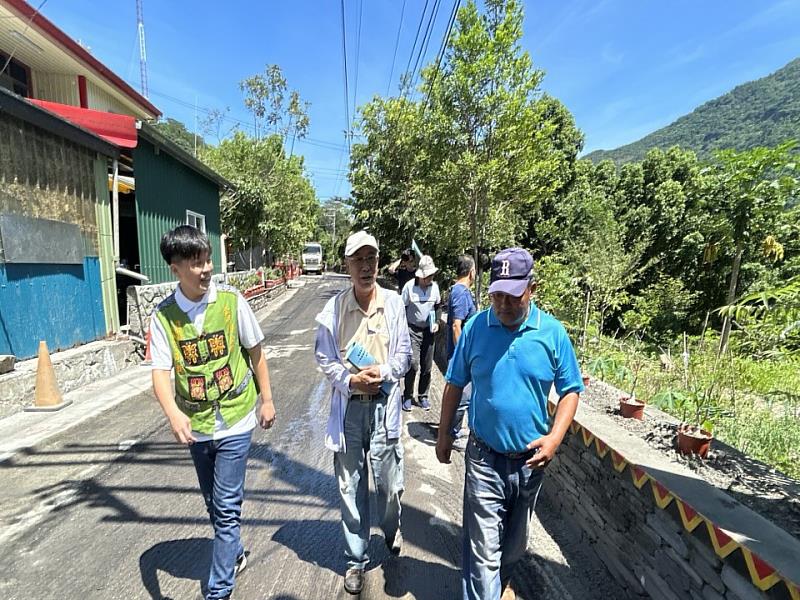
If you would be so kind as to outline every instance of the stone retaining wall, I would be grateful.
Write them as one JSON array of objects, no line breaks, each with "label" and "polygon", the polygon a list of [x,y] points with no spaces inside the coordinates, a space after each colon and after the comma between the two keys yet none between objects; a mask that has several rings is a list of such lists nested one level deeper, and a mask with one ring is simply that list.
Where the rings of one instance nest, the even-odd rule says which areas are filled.
[{"label": "stone retaining wall", "polygon": [[[144,355],[144,348],[141,343],[130,340],[114,341],[97,341],[51,355],[57,381],[61,392],[65,394],[95,381],[113,376],[125,368],[139,363]],[[16,363],[13,371],[0,375],[0,418],[16,413],[33,404],[34,399],[37,359]],[[130,286],[127,291],[131,334],[144,341],[153,309],[174,290],[176,282],[145,286]],[[283,294],[288,287],[285,283],[247,300],[255,312],[263,309],[273,299]],[[215,276],[215,280],[221,280],[221,276]]]},{"label": "stone retaining wall", "polygon": [[[137,362],[134,352],[133,342],[127,341],[97,341],[65,351],[51,354],[51,358],[60,390],[65,394],[92,382],[112,376]],[[15,364],[14,371],[0,376],[0,418],[16,413],[33,404],[36,378],[37,358]]]},{"label": "stone retaining wall", "polygon": [[[615,578],[625,587],[629,598],[651,597],[658,600],[701,599],[709,600],[800,599],[800,541],[646,444],[617,425],[611,417],[583,402],[555,461],[548,468],[548,484],[542,488],[553,505],[572,517],[581,530],[583,542],[593,548]],[[551,399],[550,409],[553,414],[556,406]]]},{"label": "stone retaining wall", "polygon": [[[140,286],[131,286],[127,288],[128,312],[128,323],[130,327],[130,334],[144,340],[148,331],[151,316],[156,306],[173,292],[178,282],[169,283]],[[247,300],[255,312],[266,306],[270,300],[282,294],[286,289],[286,283],[282,283],[257,296],[252,297]],[[223,281],[223,275],[215,275],[213,279],[219,284]]]}]

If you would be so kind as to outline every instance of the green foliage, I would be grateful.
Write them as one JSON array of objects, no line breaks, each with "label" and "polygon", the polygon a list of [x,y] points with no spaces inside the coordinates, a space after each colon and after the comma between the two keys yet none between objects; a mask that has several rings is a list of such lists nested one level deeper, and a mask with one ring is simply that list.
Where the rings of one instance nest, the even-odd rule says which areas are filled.
[{"label": "green foliage", "polygon": [[310,122],[307,114],[309,106],[308,102],[302,101],[297,91],[288,89],[288,83],[280,67],[274,63],[266,66],[263,74],[257,74],[240,81],[240,89],[245,94],[244,105],[254,116],[256,139],[270,134],[279,135],[285,140],[291,133],[293,141],[295,137],[304,138],[307,134]]},{"label": "green foliage", "polygon": [[534,68],[529,55],[521,49],[522,9],[516,0],[489,0],[482,15],[473,0],[461,8],[440,71],[433,64],[423,69],[420,90],[426,96],[417,102],[407,98],[375,99],[361,109],[361,130],[365,141],[354,146],[351,166],[356,224],[368,224],[373,232],[391,247],[402,247],[413,237],[439,262],[451,262],[460,251],[494,249],[515,243],[524,233],[529,215],[571,178],[572,164],[583,140],[567,110],[556,100],[539,92],[542,73]]},{"label": "green foliage", "polygon": [[622,321],[625,327],[633,330],[653,332],[655,339],[663,341],[673,340],[684,328],[688,314],[697,293],[686,290],[682,281],[672,277],[665,277],[659,281],[645,288],[640,295],[634,297],[632,301],[632,308],[624,313]]},{"label": "green foliage", "polygon": [[153,126],[162,134],[190,154],[195,156],[195,149],[199,153],[207,146],[202,136],[189,131],[183,123],[173,118],[166,118],[168,119],[156,122]]},{"label": "green foliage", "polygon": [[676,145],[692,149],[703,158],[710,158],[715,150],[726,148],[744,150],[760,146],[774,146],[785,140],[798,137],[798,121],[800,117],[800,59],[795,59],[771,75],[739,86],[727,93],[702,105],[691,113],[631,144],[609,151],[598,150],[586,156],[595,162],[610,159],[620,164],[642,160],[649,150],[656,147],[664,149]]},{"label": "green foliage", "polygon": [[221,198],[221,215],[223,227],[237,248],[246,248],[262,244],[277,255],[299,252],[301,244],[311,237],[316,227],[319,207],[313,187],[304,172],[303,161],[301,157],[287,157],[280,136],[271,136],[261,140],[250,138],[240,131],[204,153],[204,160],[235,185],[235,190]]},{"label": "green foliage", "polygon": [[323,203],[319,213],[316,231],[313,238],[322,244],[324,260],[329,266],[335,268],[341,265],[344,254],[344,246],[347,238],[351,232],[353,220],[351,205],[344,198],[333,198]]}]

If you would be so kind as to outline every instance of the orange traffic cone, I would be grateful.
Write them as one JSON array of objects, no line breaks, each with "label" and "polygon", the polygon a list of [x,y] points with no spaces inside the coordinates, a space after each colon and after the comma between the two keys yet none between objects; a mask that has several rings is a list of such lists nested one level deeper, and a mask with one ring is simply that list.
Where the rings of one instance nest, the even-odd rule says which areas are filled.
[{"label": "orange traffic cone", "polygon": [[71,404],[72,400],[64,401],[57,383],[54,370],[46,343],[43,339],[39,344],[34,406],[24,409],[27,411],[35,411],[50,412],[59,410]]}]

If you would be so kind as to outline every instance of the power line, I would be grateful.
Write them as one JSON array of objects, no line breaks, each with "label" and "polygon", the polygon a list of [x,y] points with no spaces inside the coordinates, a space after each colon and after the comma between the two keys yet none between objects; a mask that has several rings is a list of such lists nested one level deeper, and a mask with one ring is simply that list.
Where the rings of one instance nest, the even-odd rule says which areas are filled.
[{"label": "power line", "polygon": [[346,45],[345,0],[341,0],[341,17],[342,39],[343,69],[344,67],[344,99],[346,122],[345,135],[349,154],[350,150],[350,134],[349,97],[348,80],[347,57]]},{"label": "power line", "polygon": [[400,19],[393,56],[389,80],[387,86],[387,96],[389,95],[391,86],[397,53],[399,42],[401,32],[403,23],[404,12],[406,4],[406,0],[403,0],[401,11]]},{"label": "power line", "polygon": [[[197,110],[207,115],[213,114],[215,110],[210,108],[194,104],[194,103],[151,89],[151,94],[170,101],[180,106],[194,110]],[[297,139],[298,142],[333,150],[339,150],[346,147],[344,144],[340,144],[333,142],[306,137]],[[222,115],[221,118],[225,121],[233,123],[250,131],[254,131],[254,127],[252,123],[227,115]]]},{"label": "power line", "polygon": [[408,73],[413,59],[417,43],[424,19],[428,8],[429,0],[426,0],[418,26],[407,65],[405,71],[406,75]]},{"label": "power line", "polygon": [[458,10],[460,6],[461,0],[455,0],[446,31],[444,36],[438,53],[434,72],[431,78],[423,107],[423,114],[426,109],[428,104],[434,83],[439,74],[441,62],[448,44],[452,29],[456,19]]},{"label": "power line", "polygon": [[[39,14],[41,10],[48,0],[43,0],[31,15],[28,19],[24,29],[21,33],[23,37],[29,28],[34,18]],[[10,63],[16,52],[20,48],[21,40],[9,54],[6,61],[2,68],[0,68],[0,76],[3,74]]]},{"label": "power line", "polygon": [[357,37],[356,42],[355,65],[354,86],[353,109],[353,118],[356,119],[357,105],[357,96],[358,84],[359,66],[362,20],[363,4],[363,0],[359,0]]},{"label": "power line", "polygon": [[440,5],[440,0],[435,0],[426,28],[413,70],[411,73],[411,82],[415,81],[418,77],[417,73],[424,63],[423,62],[423,58],[427,51],[428,44],[433,30],[433,25],[438,14],[438,10]]}]

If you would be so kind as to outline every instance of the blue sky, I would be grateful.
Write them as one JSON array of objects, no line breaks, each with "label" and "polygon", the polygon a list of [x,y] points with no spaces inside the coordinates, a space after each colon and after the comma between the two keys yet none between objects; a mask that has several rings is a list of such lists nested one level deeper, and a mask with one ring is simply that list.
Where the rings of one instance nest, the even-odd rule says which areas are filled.
[{"label": "blue sky", "polygon": [[[537,67],[546,72],[542,88],[565,103],[586,137],[585,151],[613,147],[632,142],[739,84],[769,74],[800,54],[800,3],[796,0],[669,0],[527,0],[523,43]],[[205,109],[231,107],[230,115],[246,128],[252,122],[243,105],[238,83],[271,63],[280,64],[289,82],[311,105],[309,138],[294,148],[303,155],[320,198],[348,194],[347,154],[344,148],[345,111],[340,0],[282,0],[213,2],[209,0],[144,0],[150,98],[166,116],[179,119],[193,130],[196,113],[202,119]],[[399,74],[406,69],[425,0],[396,0],[345,0],[350,110],[377,94],[396,93]],[[135,0],[48,0],[41,11],[65,32],[89,46],[94,55],[138,89],[139,73]],[[432,60],[440,44],[453,1],[442,0],[429,43],[426,62]],[[400,34],[393,76],[389,78],[399,28]]]}]

